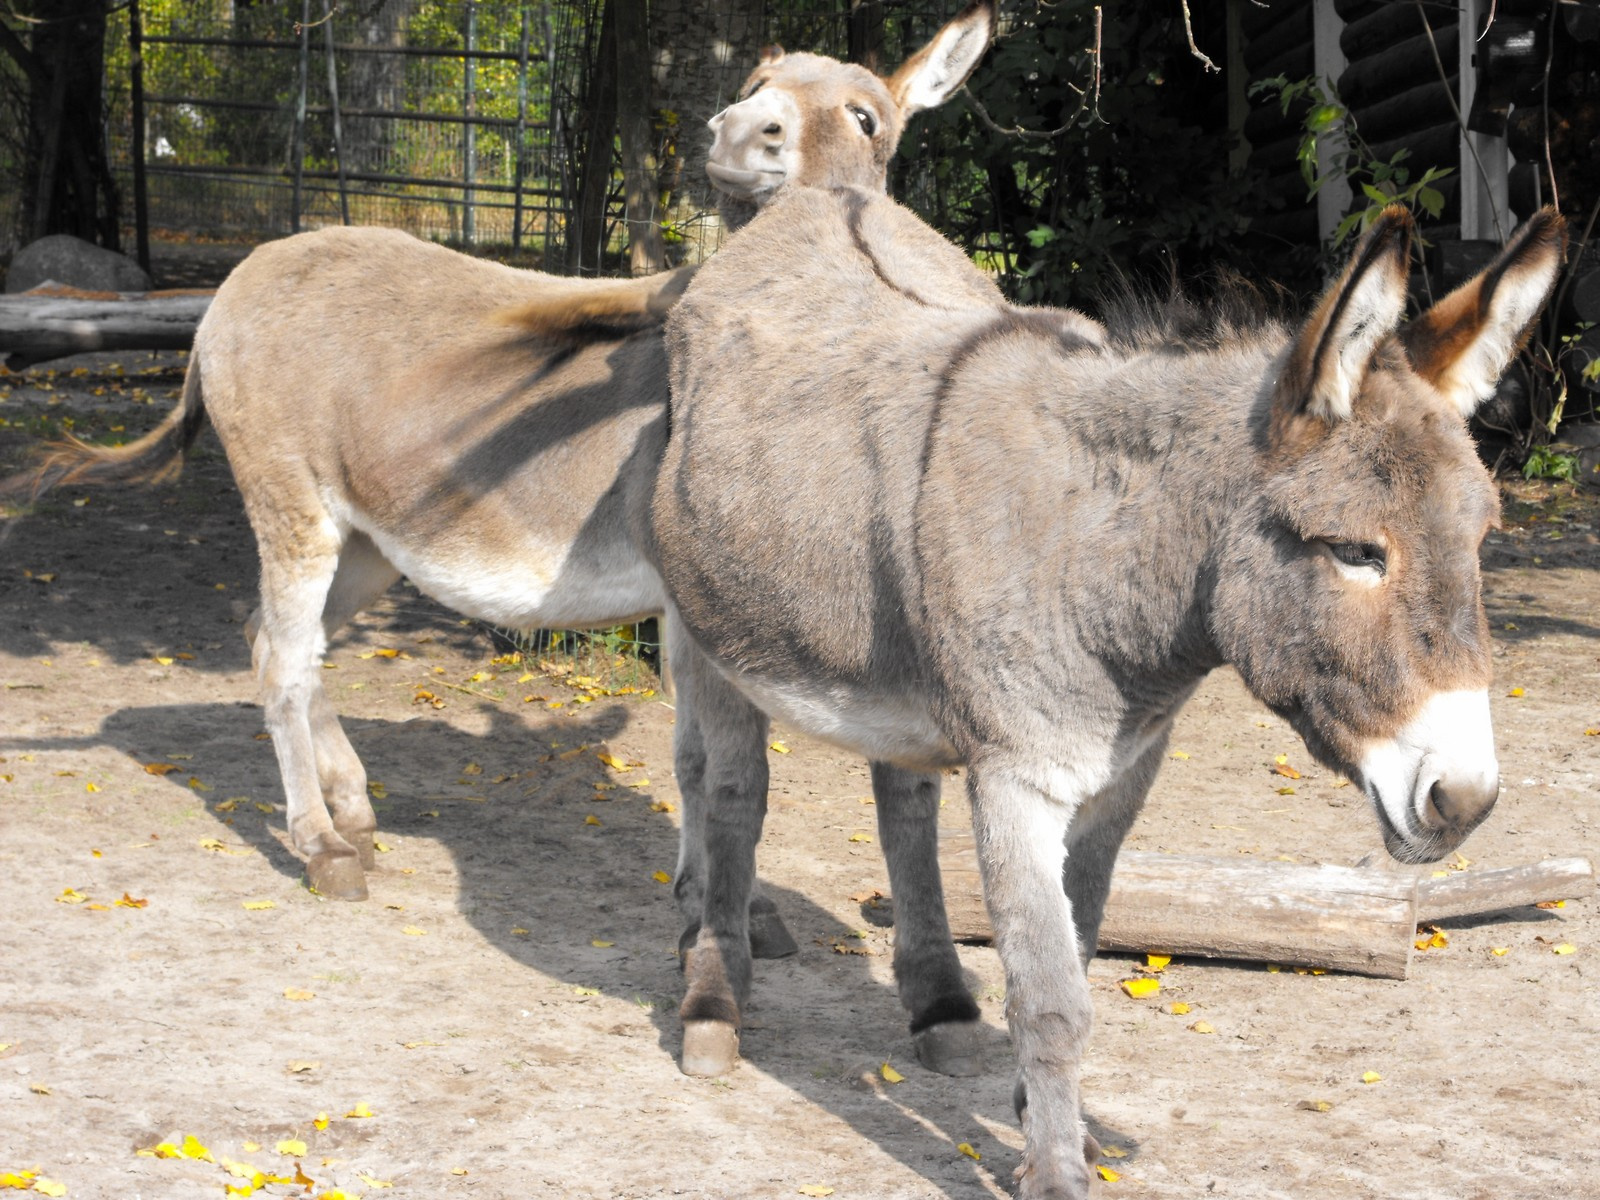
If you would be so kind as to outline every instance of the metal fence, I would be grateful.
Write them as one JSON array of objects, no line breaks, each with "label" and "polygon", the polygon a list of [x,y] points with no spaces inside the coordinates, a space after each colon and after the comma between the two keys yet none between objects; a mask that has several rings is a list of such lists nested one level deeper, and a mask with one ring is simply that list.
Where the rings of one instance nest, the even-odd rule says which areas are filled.
[{"label": "metal fence", "polygon": [[[561,245],[578,200],[579,172],[593,114],[586,102],[597,67],[604,0],[357,0],[144,0],[110,6],[106,40],[107,140],[126,228],[145,218],[153,231],[250,241],[331,223],[380,224],[447,241],[516,247],[533,257]],[[745,0],[741,6],[680,4],[679,19],[704,24],[708,44],[724,49],[733,7],[756,28],[749,47],[774,42],[843,57],[863,53],[861,14],[872,13],[868,52],[893,65],[926,41],[948,16],[952,0]],[[672,75],[656,65],[656,131],[664,151],[692,136],[717,104],[729,102],[753,63],[753,50],[729,52],[715,62],[714,96],[674,112]],[[674,185],[684,198],[666,217],[676,256],[695,260],[716,247],[721,231],[693,156]],[[21,166],[0,137],[0,254],[13,250]],[[0,118],[18,129],[27,118],[25,96],[8,58],[1,56]],[[897,170],[897,191],[914,196],[934,158],[907,145]],[[605,244],[618,248],[624,239],[620,168],[605,209]]]},{"label": "metal fence", "polygon": [[150,220],[155,227],[223,235],[280,233],[328,223],[386,224],[437,238],[521,244],[526,237],[544,238],[562,210],[562,178],[568,173],[562,123],[587,62],[583,33],[591,25],[584,0],[568,0],[561,21],[551,21],[551,5],[458,3],[325,9],[323,0],[201,0],[180,6],[146,6],[141,29],[129,8],[119,9],[107,30],[111,153],[131,206],[141,116]]}]

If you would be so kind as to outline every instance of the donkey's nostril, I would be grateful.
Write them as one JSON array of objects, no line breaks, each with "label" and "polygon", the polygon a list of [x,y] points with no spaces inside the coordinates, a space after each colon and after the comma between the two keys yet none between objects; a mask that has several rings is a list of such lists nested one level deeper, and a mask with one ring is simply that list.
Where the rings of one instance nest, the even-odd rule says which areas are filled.
[{"label": "donkey's nostril", "polygon": [[782,125],[777,123],[771,123],[762,131],[766,136],[774,138],[782,137],[784,131]]},{"label": "donkey's nostril", "polygon": [[1456,781],[1440,778],[1429,789],[1429,804],[1445,827],[1461,830],[1470,829],[1485,817],[1498,796],[1498,778]]}]

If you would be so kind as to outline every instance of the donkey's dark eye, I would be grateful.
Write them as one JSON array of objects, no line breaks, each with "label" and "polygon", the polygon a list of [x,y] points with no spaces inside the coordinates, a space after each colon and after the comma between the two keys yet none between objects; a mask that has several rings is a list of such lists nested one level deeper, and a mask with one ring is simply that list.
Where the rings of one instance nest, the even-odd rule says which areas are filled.
[{"label": "donkey's dark eye", "polygon": [[762,89],[766,81],[765,79],[760,79],[751,84],[744,94],[742,99],[747,100]]},{"label": "donkey's dark eye", "polygon": [[877,122],[875,117],[870,111],[850,105],[849,110],[857,121],[865,135],[871,136],[877,131]]},{"label": "donkey's dark eye", "polygon": [[1342,563],[1350,567],[1374,569],[1380,576],[1386,573],[1386,552],[1382,546],[1370,543],[1328,541],[1327,545],[1331,553]]}]

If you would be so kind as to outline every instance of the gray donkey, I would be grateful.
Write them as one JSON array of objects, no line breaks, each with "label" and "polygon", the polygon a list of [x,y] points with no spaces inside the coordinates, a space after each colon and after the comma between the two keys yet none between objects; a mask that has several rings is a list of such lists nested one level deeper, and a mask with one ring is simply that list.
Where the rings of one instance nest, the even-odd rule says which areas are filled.
[{"label": "gray donkey", "polygon": [[[355,228],[304,234],[260,247],[225,281],[198,331],[180,405],[155,432],[123,448],[63,445],[34,474],[7,482],[12,493],[63,483],[145,482],[173,473],[208,416],[221,438],[259,545],[262,604],[247,626],[284,787],[290,836],[320,894],[364,899],[375,825],[362,764],[342,731],[318,669],[328,639],[402,575],[454,609],[505,627],[597,627],[662,610],[662,582],[634,539],[666,439],[667,366],[659,325],[689,273],[619,283],[562,279],[475,260],[391,230]],[[988,46],[995,23],[994,0],[975,0],[889,78],[822,56],[768,49],[735,104],[711,120],[716,133],[708,168],[739,223],[788,186],[852,183],[879,190],[909,115],[943,102],[959,88]],[[969,1021],[978,1011],[961,983],[938,885],[931,778],[880,767],[873,771],[892,878],[909,880],[897,896],[906,930],[899,956],[910,976],[946,980],[937,1013],[920,993],[906,997],[924,1027],[951,1012]],[[704,769],[699,724],[688,702],[679,702],[675,754],[685,817],[675,892],[692,931],[701,907]],[[756,900],[754,947],[759,954],[791,953],[795,946],[769,902]],[[928,1039],[927,1061],[950,1070],[971,1069],[965,1041]],[[668,624],[669,655],[681,671],[691,650]],[[753,746],[745,776],[765,778],[765,746]]]},{"label": "gray donkey", "polygon": [[1365,788],[1390,852],[1406,862],[1433,861],[1458,844],[1492,809],[1499,786],[1489,713],[1490,641],[1480,598],[1478,546],[1497,515],[1497,496],[1463,419],[1487,396],[1545,300],[1563,255],[1563,222],[1549,209],[1531,219],[1485,272],[1403,326],[1410,224],[1404,210],[1387,210],[1303,325],[1221,318],[1182,337],[1153,322],[1112,329],[998,305],[961,255],[887,198],[847,188],[796,190],[768,206],[699,273],[668,319],[673,428],[654,496],[653,551],[686,634],[704,652],[684,678],[707,738],[707,877],[702,929],[686,963],[685,1037],[700,1059],[731,1065],[751,972],[744,927],[758,828],[752,748],[762,744],[767,714],[906,770],[965,764],[984,891],[1007,981],[1006,1011],[1020,1070],[1015,1097],[1027,1144],[1018,1180],[1023,1197],[1085,1197],[1094,1147],[1081,1122],[1078,1073],[1092,1019],[1086,974],[1119,846],[1150,790],[1176,713],[1208,671],[1230,662],[1255,694],[1294,725],[1316,757]]}]

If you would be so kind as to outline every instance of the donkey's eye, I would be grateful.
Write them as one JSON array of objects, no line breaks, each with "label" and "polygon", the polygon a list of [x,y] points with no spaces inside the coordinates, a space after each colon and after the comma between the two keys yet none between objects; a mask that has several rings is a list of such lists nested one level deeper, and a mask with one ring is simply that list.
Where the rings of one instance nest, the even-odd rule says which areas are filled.
[{"label": "donkey's eye", "polygon": [[1328,549],[1338,561],[1349,567],[1371,569],[1381,576],[1386,573],[1386,552],[1382,546],[1370,543],[1327,541]]},{"label": "donkey's eye", "polygon": [[761,79],[754,82],[745,92],[742,99],[747,100],[761,90],[767,80]]},{"label": "donkey's eye", "polygon": [[849,106],[849,111],[855,118],[864,134],[870,137],[877,131],[877,121],[874,115],[868,110],[854,106]]}]

